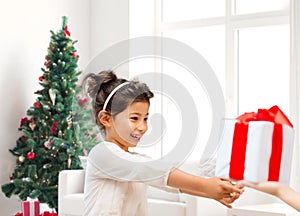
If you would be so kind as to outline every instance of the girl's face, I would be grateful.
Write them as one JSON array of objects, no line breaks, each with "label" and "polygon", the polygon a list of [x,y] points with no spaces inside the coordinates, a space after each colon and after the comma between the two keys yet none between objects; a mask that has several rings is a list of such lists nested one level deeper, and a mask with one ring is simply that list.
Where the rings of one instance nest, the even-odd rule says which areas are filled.
[{"label": "girl's face", "polygon": [[148,128],[147,122],[148,118],[149,102],[134,102],[125,109],[125,110],[115,116],[111,119],[112,123],[110,128],[106,132],[106,140],[112,142],[116,144],[124,150],[128,152],[128,147],[135,147]]}]

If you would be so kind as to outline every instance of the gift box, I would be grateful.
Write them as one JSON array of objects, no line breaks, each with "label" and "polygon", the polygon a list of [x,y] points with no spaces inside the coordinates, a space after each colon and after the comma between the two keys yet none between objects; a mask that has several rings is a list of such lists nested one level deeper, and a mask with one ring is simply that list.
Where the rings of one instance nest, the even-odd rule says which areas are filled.
[{"label": "gift box", "polygon": [[33,200],[28,200],[26,201],[22,201],[21,203],[21,207],[23,215],[24,216],[39,216],[40,214],[40,205],[39,201]]},{"label": "gift box", "polygon": [[225,119],[223,133],[220,140],[217,156],[215,174],[216,176],[233,180],[246,180],[255,183],[266,181],[276,181],[289,185],[293,151],[294,137],[294,131],[293,126],[284,113],[280,110],[278,106],[274,106],[269,109],[260,109],[256,112],[246,113],[240,116],[236,119]]},{"label": "gift box", "polygon": [[[58,214],[54,212],[53,212],[46,211],[42,213],[38,216],[58,216]],[[16,216],[23,216],[23,213],[21,212],[19,212],[14,215]]]}]

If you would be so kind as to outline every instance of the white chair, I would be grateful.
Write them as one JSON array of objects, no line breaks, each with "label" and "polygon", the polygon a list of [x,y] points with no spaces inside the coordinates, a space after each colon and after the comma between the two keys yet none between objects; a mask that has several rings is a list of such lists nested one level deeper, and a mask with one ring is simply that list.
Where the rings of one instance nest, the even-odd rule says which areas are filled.
[{"label": "white chair", "polygon": [[[59,175],[59,186],[58,190],[59,198],[58,197],[59,216],[82,216],[84,207],[83,200],[84,183],[85,175],[85,170],[62,170]],[[171,215],[174,216],[192,216],[196,215],[197,207],[197,198],[184,194],[179,194],[169,193],[149,186],[148,197],[148,210],[149,216]]]},{"label": "white chair", "polygon": [[248,216],[252,215],[267,216],[300,216],[300,212],[297,212],[296,210],[284,203],[268,203],[270,204],[265,204],[251,205],[236,207],[228,210],[228,212],[227,216]]}]

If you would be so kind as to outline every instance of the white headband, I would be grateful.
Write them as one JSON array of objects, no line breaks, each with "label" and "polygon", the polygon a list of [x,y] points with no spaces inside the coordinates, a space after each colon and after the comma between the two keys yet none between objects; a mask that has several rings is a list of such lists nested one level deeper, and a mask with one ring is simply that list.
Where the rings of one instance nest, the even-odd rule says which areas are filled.
[{"label": "white headband", "polygon": [[103,106],[103,110],[105,111],[106,109],[106,107],[111,98],[116,92],[117,91],[122,87],[130,83],[131,82],[125,82],[121,84],[114,88],[112,92],[111,90],[111,92],[106,99]]}]

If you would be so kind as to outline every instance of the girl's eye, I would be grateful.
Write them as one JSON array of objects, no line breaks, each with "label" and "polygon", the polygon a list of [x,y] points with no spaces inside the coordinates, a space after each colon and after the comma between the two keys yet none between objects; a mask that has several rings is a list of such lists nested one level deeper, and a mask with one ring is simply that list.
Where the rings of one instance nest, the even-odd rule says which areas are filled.
[{"label": "girl's eye", "polygon": [[138,120],[138,117],[132,117],[129,119],[134,120]]},{"label": "girl's eye", "polygon": [[144,118],[144,121],[148,121],[148,118]]}]

